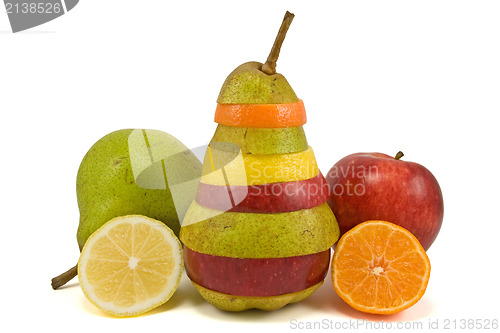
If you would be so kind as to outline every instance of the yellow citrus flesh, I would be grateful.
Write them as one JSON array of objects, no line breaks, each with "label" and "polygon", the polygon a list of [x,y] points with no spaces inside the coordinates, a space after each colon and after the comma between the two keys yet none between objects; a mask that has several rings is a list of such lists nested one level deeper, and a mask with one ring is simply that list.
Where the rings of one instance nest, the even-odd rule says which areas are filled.
[{"label": "yellow citrus flesh", "polygon": [[183,268],[182,250],[180,242],[171,229],[161,222],[140,215],[131,215],[114,218],[105,224],[90,236],[82,250],[78,264],[78,275],[81,287],[85,295],[95,306],[108,313],[118,316],[135,316],[146,312],[166,302],[173,295],[179,284]]},{"label": "yellow citrus flesh", "polygon": [[203,166],[203,175],[200,180],[207,184],[218,185],[245,186],[260,185],[270,183],[298,181],[312,178],[318,175],[319,171],[316,161],[314,153],[311,147],[304,151],[286,154],[248,154],[233,152],[228,152],[208,147],[207,152]]}]

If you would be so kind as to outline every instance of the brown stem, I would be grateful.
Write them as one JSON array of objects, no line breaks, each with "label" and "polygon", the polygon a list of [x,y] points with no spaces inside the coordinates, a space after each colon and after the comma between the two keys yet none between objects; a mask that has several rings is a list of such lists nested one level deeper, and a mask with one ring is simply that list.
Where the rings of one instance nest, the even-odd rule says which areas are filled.
[{"label": "brown stem", "polygon": [[64,285],[72,279],[78,274],[77,271],[77,265],[74,266],[67,271],[56,277],[54,277],[51,281],[52,288],[55,290]]},{"label": "brown stem", "polygon": [[269,75],[272,75],[276,73],[276,65],[279,55],[282,44],[285,38],[287,32],[295,15],[287,11],[285,15],[282,23],[270,53],[266,61],[263,65],[261,71]]},{"label": "brown stem", "polygon": [[401,151],[400,151],[396,154],[395,159],[395,160],[399,160],[400,158],[404,156],[403,152]]}]

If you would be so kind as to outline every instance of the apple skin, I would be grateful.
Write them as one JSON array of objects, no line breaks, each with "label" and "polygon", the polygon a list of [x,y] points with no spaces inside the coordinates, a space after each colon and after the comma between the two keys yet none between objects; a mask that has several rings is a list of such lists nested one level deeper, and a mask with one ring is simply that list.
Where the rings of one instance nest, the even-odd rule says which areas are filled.
[{"label": "apple skin", "polygon": [[369,220],[383,220],[395,223],[407,229],[415,235],[425,250],[429,249],[437,236],[443,221],[444,207],[442,194],[439,184],[431,172],[420,164],[406,161],[380,153],[356,153],[347,156],[338,161],[330,170],[325,178],[329,186],[330,195],[328,202],[338,221],[341,235],[360,223]]},{"label": "apple skin", "polygon": [[306,289],[323,281],[328,271],[331,256],[330,249],[318,253],[299,256],[278,258],[235,258],[209,255],[193,251],[184,245],[184,263],[187,275],[193,282],[204,287],[221,293],[238,296],[264,297],[288,294]]},{"label": "apple skin", "polygon": [[[204,206],[220,210],[232,212],[257,213],[277,213],[290,212],[305,209],[313,208],[327,201],[329,194],[328,185],[323,175],[320,173],[312,178],[304,180],[289,182],[270,183],[261,185],[243,186],[223,186],[207,184],[200,182],[195,200],[200,204]],[[229,195],[232,196],[234,203],[230,200]]]}]

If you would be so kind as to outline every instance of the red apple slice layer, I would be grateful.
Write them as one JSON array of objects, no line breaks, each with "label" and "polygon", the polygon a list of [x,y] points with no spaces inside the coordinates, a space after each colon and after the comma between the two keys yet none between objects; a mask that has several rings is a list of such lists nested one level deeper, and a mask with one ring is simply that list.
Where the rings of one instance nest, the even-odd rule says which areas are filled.
[{"label": "red apple slice layer", "polygon": [[265,297],[294,293],[311,287],[323,281],[327,273],[330,260],[330,249],[318,253],[300,256],[277,258],[235,258],[209,255],[193,251],[184,245],[184,262],[187,275],[194,283],[208,289],[221,293],[238,296]]},{"label": "red apple slice layer", "polygon": [[273,183],[249,186],[225,186],[213,185],[200,182],[199,185],[196,200],[199,204],[214,209],[233,212],[258,213],[275,213],[290,212],[315,207],[327,201],[329,194],[327,182],[321,173],[316,176],[309,179],[297,181]]}]

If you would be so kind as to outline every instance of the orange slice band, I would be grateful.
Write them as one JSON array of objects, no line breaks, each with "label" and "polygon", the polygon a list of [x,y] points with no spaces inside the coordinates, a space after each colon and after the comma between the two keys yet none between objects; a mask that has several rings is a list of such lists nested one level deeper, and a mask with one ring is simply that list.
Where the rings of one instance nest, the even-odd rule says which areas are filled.
[{"label": "orange slice band", "polygon": [[297,127],[304,125],[307,120],[303,101],[301,100],[294,103],[272,104],[217,104],[215,115],[215,122],[224,125],[238,127],[273,128]]}]

